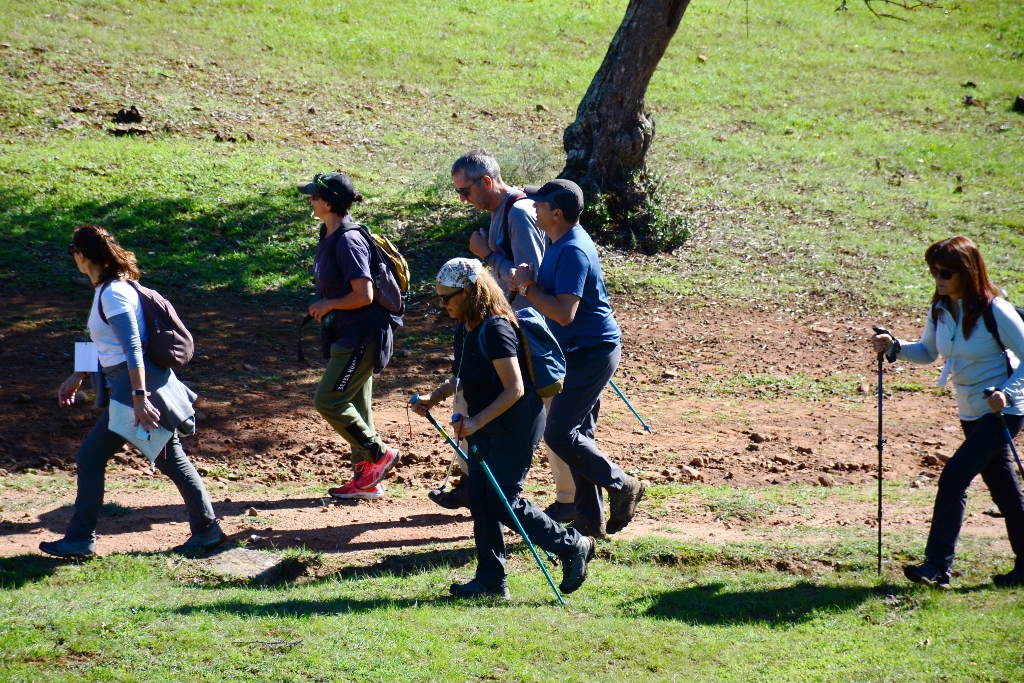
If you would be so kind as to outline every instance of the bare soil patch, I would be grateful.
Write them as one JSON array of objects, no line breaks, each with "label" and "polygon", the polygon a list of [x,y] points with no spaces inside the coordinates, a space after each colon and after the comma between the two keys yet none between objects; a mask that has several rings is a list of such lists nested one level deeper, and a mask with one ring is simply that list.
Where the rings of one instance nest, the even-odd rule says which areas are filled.
[{"label": "bare soil patch", "polygon": [[[600,446],[625,468],[655,483],[700,481],[743,488],[817,482],[826,476],[837,485],[873,486],[877,460],[875,362],[865,342],[873,321],[860,314],[844,316],[813,312],[812,307],[617,297],[613,302],[624,334],[624,356],[616,381],[654,428],[647,435],[612,391],[605,394],[598,434]],[[388,482],[388,498],[334,506],[325,496],[327,487],[348,479],[347,446],[317,415],[310,402],[322,368],[316,339],[306,338],[307,364],[294,359],[297,325],[305,311],[233,298],[192,299],[181,294],[174,299],[197,336],[197,358],[178,374],[200,392],[198,436],[185,440],[186,450],[203,472],[230,535],[260,547],[304,546],[330,552],[357,552],[471,538],[470,518],[435,507],[425,493],[441,481],[451,456],[425,420],[407,420],[405,404],[412,392],[429,390],[449,368],[451,323],[426,301],[413,305],[398,339],[395,359],[375,383],[375,415],[379,432],[404,455]],[[72,369],[72,341],[81,338],[89,292],[70,302],[38,295],[10,294],[0,305],[0,399],[8,418],[0,427],[0,462],[7,484],[0,516],[0,554],[27,552],[64,529],[74,497],[74,454],[98,415],[88,400],[64,411],[56,406],[56,387]],[[886,397],[886,477],[914,487],[929,487],[960,442],[953,397],[934,389],[934,370],[899,365],[886,368],[886,383],[899,389]],[[185,514],[174,488],[128,447],[110,464],[107,500],[126,509],[100,523],[101,553],[166,549],[188,537]],[[820,509],[797,520],[788,512],[751,521],[722,519],[703,508],[654,504],[645,504],[628,534],[661,533],[718,540],[770,535],[774,527],[871,525],[873,502],[855,502],[840,510]],[[552,481],[542,453],[527,486],[540,503],[548,502]],[[910,505],[893,511],[889,524],[925,525],[931,511]],[[890,328],[908,338],[918,334],[920,319],[898,313],[884,319]],[[980,515],[968,522],[969,531],[999,536],[1003,521]]]}]

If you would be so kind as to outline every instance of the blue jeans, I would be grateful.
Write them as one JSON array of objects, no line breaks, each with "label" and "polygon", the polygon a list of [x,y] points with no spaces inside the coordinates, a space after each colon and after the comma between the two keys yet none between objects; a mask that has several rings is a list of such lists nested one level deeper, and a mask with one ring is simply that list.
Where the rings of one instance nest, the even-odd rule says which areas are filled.
[{"label": "blue jeans", "polygon": [[[980,474],[999,510],[1003,514],[1011,546],[1016,556],[1016,568],[1024,571],[1024,496],[1019,485],[1012,455],[1003,426],[996,414],[989,413],[976,420],[961,422],[966,439],[945,466],[939,479],[932,521],[925,553],[926,559],[935,566],[946,569],[951,568],[955,557],[955,546],[962,526],[967,500],[967,490],[974,478]],[[1024,425],[1024,416],[1004,415],[1004,421],[1014,437]]]},{"label": "blue jeans", "polygon": [[469,506],[473,521],[478,563],[475,577],[486,585],[496,589],[505,584],[505,556],[504,525],[515,526],[500,496],[504,496],[532,542],[559,557],[574,552],[582,537],[576,530],[563,528],[529,500],[519,497],[531,465],[534,451],[539,443],[544,427],[543,402],[533,394],[528,394],[508,410],[469,438],[491,470],[502,492],[496,491],[480,464],[469,453]]},{"label": "blue jeans", "polygon": [[621,346],[584,348],[566,354],[567,369],[562,392],[552,398],[543,440],[572,471],[576,490],[575,505],[578,515],[594,523],[604,524],[605,516],[601,488],[620,490],[627,483],[626,474],[597,448],[594,437],[596,423],[600,410],[602,392],[616,370],[620,359]]},{"label": "blue jeans", "polygon": [[[97,519],[103,503],[106,466],[111,457],[126,443],[126,439],[108,429],[110,411],[104,410],[99,420],[81,445],[76,457],[77,471],[77,494],[74,514],[65,533],[67,539],[77,541],[94,541]],[[184,452],[175,431],[164,452],[155,461],[156,468],[169,477],[179,490],[188,512],[190,528],[193,534],[205,532],[216,520],[208,492],[200,476]]]}]

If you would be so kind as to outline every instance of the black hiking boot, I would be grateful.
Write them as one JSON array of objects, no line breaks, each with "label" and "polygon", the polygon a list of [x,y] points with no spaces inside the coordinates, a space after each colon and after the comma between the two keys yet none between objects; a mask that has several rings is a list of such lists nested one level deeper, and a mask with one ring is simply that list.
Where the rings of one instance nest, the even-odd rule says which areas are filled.
[{"label": "black hiking boot", "polygon": [[428,493],[428,497],[431,501],[444,508],[452,510],[469,507],[469,487],[464,476],[458,484],[450,490],[436,489],[432,490]]},{"label": "black hiking boot", "polygon": [[48,542],[40,542],[39,549],[43,552],[53,556],[67,559],[76,558],[87,558],[95,556],[96,545],[94,540],[82,541],[76,541],[63,538],[56,541]]},{"label": "black hiking boot", "polygon": [[1024,570],[1019,569],[1015,569],[1003,574],[992,575],[992,580],[995,586],[1000,587],[1017,587],[1024,586]]},{"label": "black hiking boot", "polygon": [[464,584],[452,584],[450,588],[450,592],[454,597],[473,598],[492,597],[506,600],[510,600],[510,594],[506,583],[496,588],[488,586],[478,579],[474,579]]},{"label": "black hiking boot", "polygon": [[582,535],[604,540],[609,538],[603,523],[582,516],[578,516],[569,526],[577,531]]},{"label": "black hiking boot", "polygon": [[621,490],[608,489],[610,514],[606,530],[608,534],[614,534],[626,527],[634,517],[638,503],[643,498],[647,485],[634,477],[627,475],[626,483]]},{"label": "black hiking boot", "polygon": [[563,594],[569,594],[581,587],[587,577],[589,563],[593,560],[595,555],[596,541],[593,537],[583,536],[573,553],[560,556],[562,566],[563,576],[562,581],[559,587]]},{"label": "black hiking boot", "polygon": [[908,565],[904,566],[904,574],[907,579],[915,583],[923,584],[933,588],[944,590],[950,589],[950,574],[948,570],[941,569],[929,562],[918,565]]}]

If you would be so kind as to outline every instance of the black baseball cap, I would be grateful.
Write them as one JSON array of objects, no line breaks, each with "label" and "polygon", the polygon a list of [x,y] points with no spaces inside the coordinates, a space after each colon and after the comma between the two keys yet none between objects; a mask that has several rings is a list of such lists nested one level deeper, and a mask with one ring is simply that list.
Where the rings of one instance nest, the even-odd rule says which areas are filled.
[{"label": "black baseball cap", "polygon": [[581,188],[573,182],[565,179],[558,179],[547,182],[542,186],[524,186],[524,191],[529,199],[536,201],[551,203],[563,211],[566,216],[575,218],[579,216],[584,207],[584,198]]},{"label": "black baseball cap", "polygon": [[300,193],[308,195],[319,195],[332,204],[351,204],[354,200],[357,193],[351,180],[345,173],[338,172],[323,174],[316,174],[310,182],[300,183],[298,189]]}]

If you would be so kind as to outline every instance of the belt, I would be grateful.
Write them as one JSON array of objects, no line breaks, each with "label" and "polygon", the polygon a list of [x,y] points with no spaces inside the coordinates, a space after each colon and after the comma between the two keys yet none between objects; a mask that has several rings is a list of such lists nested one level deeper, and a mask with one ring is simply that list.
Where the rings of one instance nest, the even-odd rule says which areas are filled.
[{"label": "belt", "polygon": [[101,367],[100,371],[101,371],[103,375],[109,375],[119,371],[127,368],[127,360],[120,363],[112,366],[106,367]]}]

